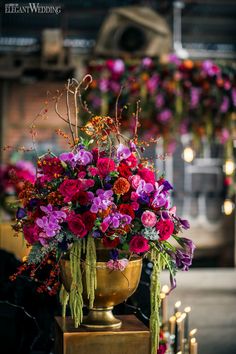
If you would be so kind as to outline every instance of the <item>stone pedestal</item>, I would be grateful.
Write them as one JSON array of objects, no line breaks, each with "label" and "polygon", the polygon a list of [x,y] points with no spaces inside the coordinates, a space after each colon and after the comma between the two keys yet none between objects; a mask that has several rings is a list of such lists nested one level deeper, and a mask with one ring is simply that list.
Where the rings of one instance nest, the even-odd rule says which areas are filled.
[{"label": "stone pedestal", "polygon": [[150,354],[150,333],[148,328],[133,315],[124,315],[122,316],[117,316],[122,322],[122,328],[110,330],[89,330],[81,325],[77,330],[74,326],[73,320],[69,317],[64,318],[60,317],[55,318],[56,322],[55,324],[56,328],[55,339],[55,354]]}]

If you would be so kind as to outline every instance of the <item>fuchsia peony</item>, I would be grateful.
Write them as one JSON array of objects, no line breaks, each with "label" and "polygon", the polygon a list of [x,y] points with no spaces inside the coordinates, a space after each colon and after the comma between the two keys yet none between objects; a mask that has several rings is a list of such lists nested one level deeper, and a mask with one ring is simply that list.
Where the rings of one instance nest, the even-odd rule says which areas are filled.
[{"label": "fuchsia peony", "polygon": [[140,235],[136,235],[138,236],[133,236],[130,242],[129,247],[130,252],[138,253],[143,253],[148,251],[150,247],[148,243],[148,240],[142,236]]},{"label": "fuchsia peony", "polygon": [[108,158],[99,158],[97,162],[97,166],[100,177],[104,178],[105,177],[111,172],[115,170],[116,167],[114,161],[112,159]]},{"label": "fuchsia peony", "polygon": [[160,238],[159,239],[160,241],[164,241],[166,240],[173,234],[174,230],[174,226],[173,222],[169,219],[165,220],[159,220],[161,221],[157,222],[156,227],[157,231],[159,231]]}]

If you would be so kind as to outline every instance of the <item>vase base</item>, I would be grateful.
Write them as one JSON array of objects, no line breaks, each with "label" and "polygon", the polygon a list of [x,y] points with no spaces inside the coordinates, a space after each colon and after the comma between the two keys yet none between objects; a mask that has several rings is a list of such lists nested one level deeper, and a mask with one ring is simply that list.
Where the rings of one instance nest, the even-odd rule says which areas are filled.
[{"label": "vase base", "polygon": [[110,308],[94,308],[89,310],[89,314],[83,318],[82,326],[92,329],[99,329],[120,328],[122,323],[119,319],[115,318],[112,312],[113,307],[108,307]]}]

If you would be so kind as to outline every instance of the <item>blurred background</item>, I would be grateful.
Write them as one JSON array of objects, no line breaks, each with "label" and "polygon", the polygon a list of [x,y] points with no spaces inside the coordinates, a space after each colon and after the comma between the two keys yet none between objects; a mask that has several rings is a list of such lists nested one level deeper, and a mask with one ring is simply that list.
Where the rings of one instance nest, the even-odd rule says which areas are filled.
[{"label": "blurred background", "polygon": [[[9,277],[28,254],[28,250],[22,239],[16,238],[10,226],[15,211],[12,205],[21,186],[10,181],[11,170],[31,180],[34,173],[35,156],[32,147],[33,142],[39,155],[50,149],[56,154],[62,151],[65,147],[60,135],[54,132],[58,129],[67,129],[55,112],[54,97],[64,86],[68,78],[80,79],[87,73],[91,73],[94,79],[91,89],[85,92],[83,97],[94,114],[111,114],[115,100],[123,85],[119,106],[124,107],[123,118],[126,135],[132,130],[136,102],[140,100],[141,109],[140,118],[142,125],[139,134],[143,140],[151,137],[158,138],[157,143],[145,151],[147,157],[155,156],[156,165],[174,185],[173,200],[179,215],[189,220],[191,225],[188,236],[192,238],[197,247],[192,269],[177,275],[177,289],[168,296],[170,317],[176,300],[182,300],[183,307],[191,305],[190,328],[198,328],[199,353],[220,354],[236,352],[236,339],[234,335],[236,327],[236,279],[235,187],[236,109],[236,2],[232,0],[161,0],[137,1],[133,0],[41,1],[31,4],[21,0],[16,3],[0,2],[0,142],[1,148],[0,193],[1,213],[0,236],[0,337],[6,345],[6,353],[43,354],[52,353],[54,340],[53,316],[60,313],[57,298],[35,293],[35,285],[28,279],[20,278],[13,282],[9,281]],[[116,310],[121,313],[133,310],[145,322],[149,304],[145,303],[150,271],[148,264],[144,266],[143,278],[139,290],[130,303]],[[86,112],[81,112],[81,122],[85,122],[88,116]],[[163,273],[163,284],[168,284],[167,274]],[[62,104],[59,112],[66,112]]]}]

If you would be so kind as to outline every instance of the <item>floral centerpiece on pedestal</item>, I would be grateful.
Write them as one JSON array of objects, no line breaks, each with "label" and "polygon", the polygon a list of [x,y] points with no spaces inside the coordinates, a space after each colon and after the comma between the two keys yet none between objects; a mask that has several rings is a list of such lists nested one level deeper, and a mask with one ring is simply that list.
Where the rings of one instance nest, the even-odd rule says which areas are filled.
[{"label": "floral centerpiece on pedestal", "polygon": [[[132,255],[147,257],[153,262],[153,270],[151,280],[151,314],[150,325],[152,336],[152,353],[156,353],[158,343],[159,321],[160,289],[159,273],[166,267],[170,270],[173,287],[175,271],[179,268],[187,270],[191,264],[194,246],[191,241],[179,235],[180,230],[189,228],[188,222],[177,216],[175,207],[171,206],[170,193],[172,187],[162,174],[156,175],[154,164],[141,157],[146,144],[138,142],[138,108],[135,117],[136,123],[133,137],[129,139],[122,135],[120,128],[119,110],[117,100],[115,117],[103,116],[93,116],[81,99],[81,86],[92,78],[88,74],[80,84],[75,80],[69,80],[65,90],[67,106],[67,117],[63,117],[59,112],[56,101],[56,109],[60,118],[68,122],[72,136],[70,150],[56,157],[51,151],[38,158],[36,182],[28,185],[19,195],[23,205],[18,209],[16,222],[13,228],[18,232],[23,232],[25,240],[32,247],[26,263],[22,265],[18,273],[27,272],[39,281],[39,274],[43,266],[51,266],[48,279],[39,285],[38,291],[48,290],[50,294],[55,294],[60,284],[58,280],[59,268],[59,261],[66,251],[70,251],[70,259],[73,288],[69,295],[62,286],[61,294],[64,310],[68,300],[76,327],[81,323],[83,303],[82,293],[83,289],[80,266],[83,261],[90,266],[86,269],[87,289],[90,306],[93,307],[94,293],[96,286],[96,240],[100,240],[104,247],[112,251],[107,266],[111,271],[122,272],[126,267]],[[78,127],[78,101],[92,115],[83,127]],[[70,95],[74,98],[74,118],[73,120]],[[170,243],[172,238],[184,249],[177,248]]]}]

